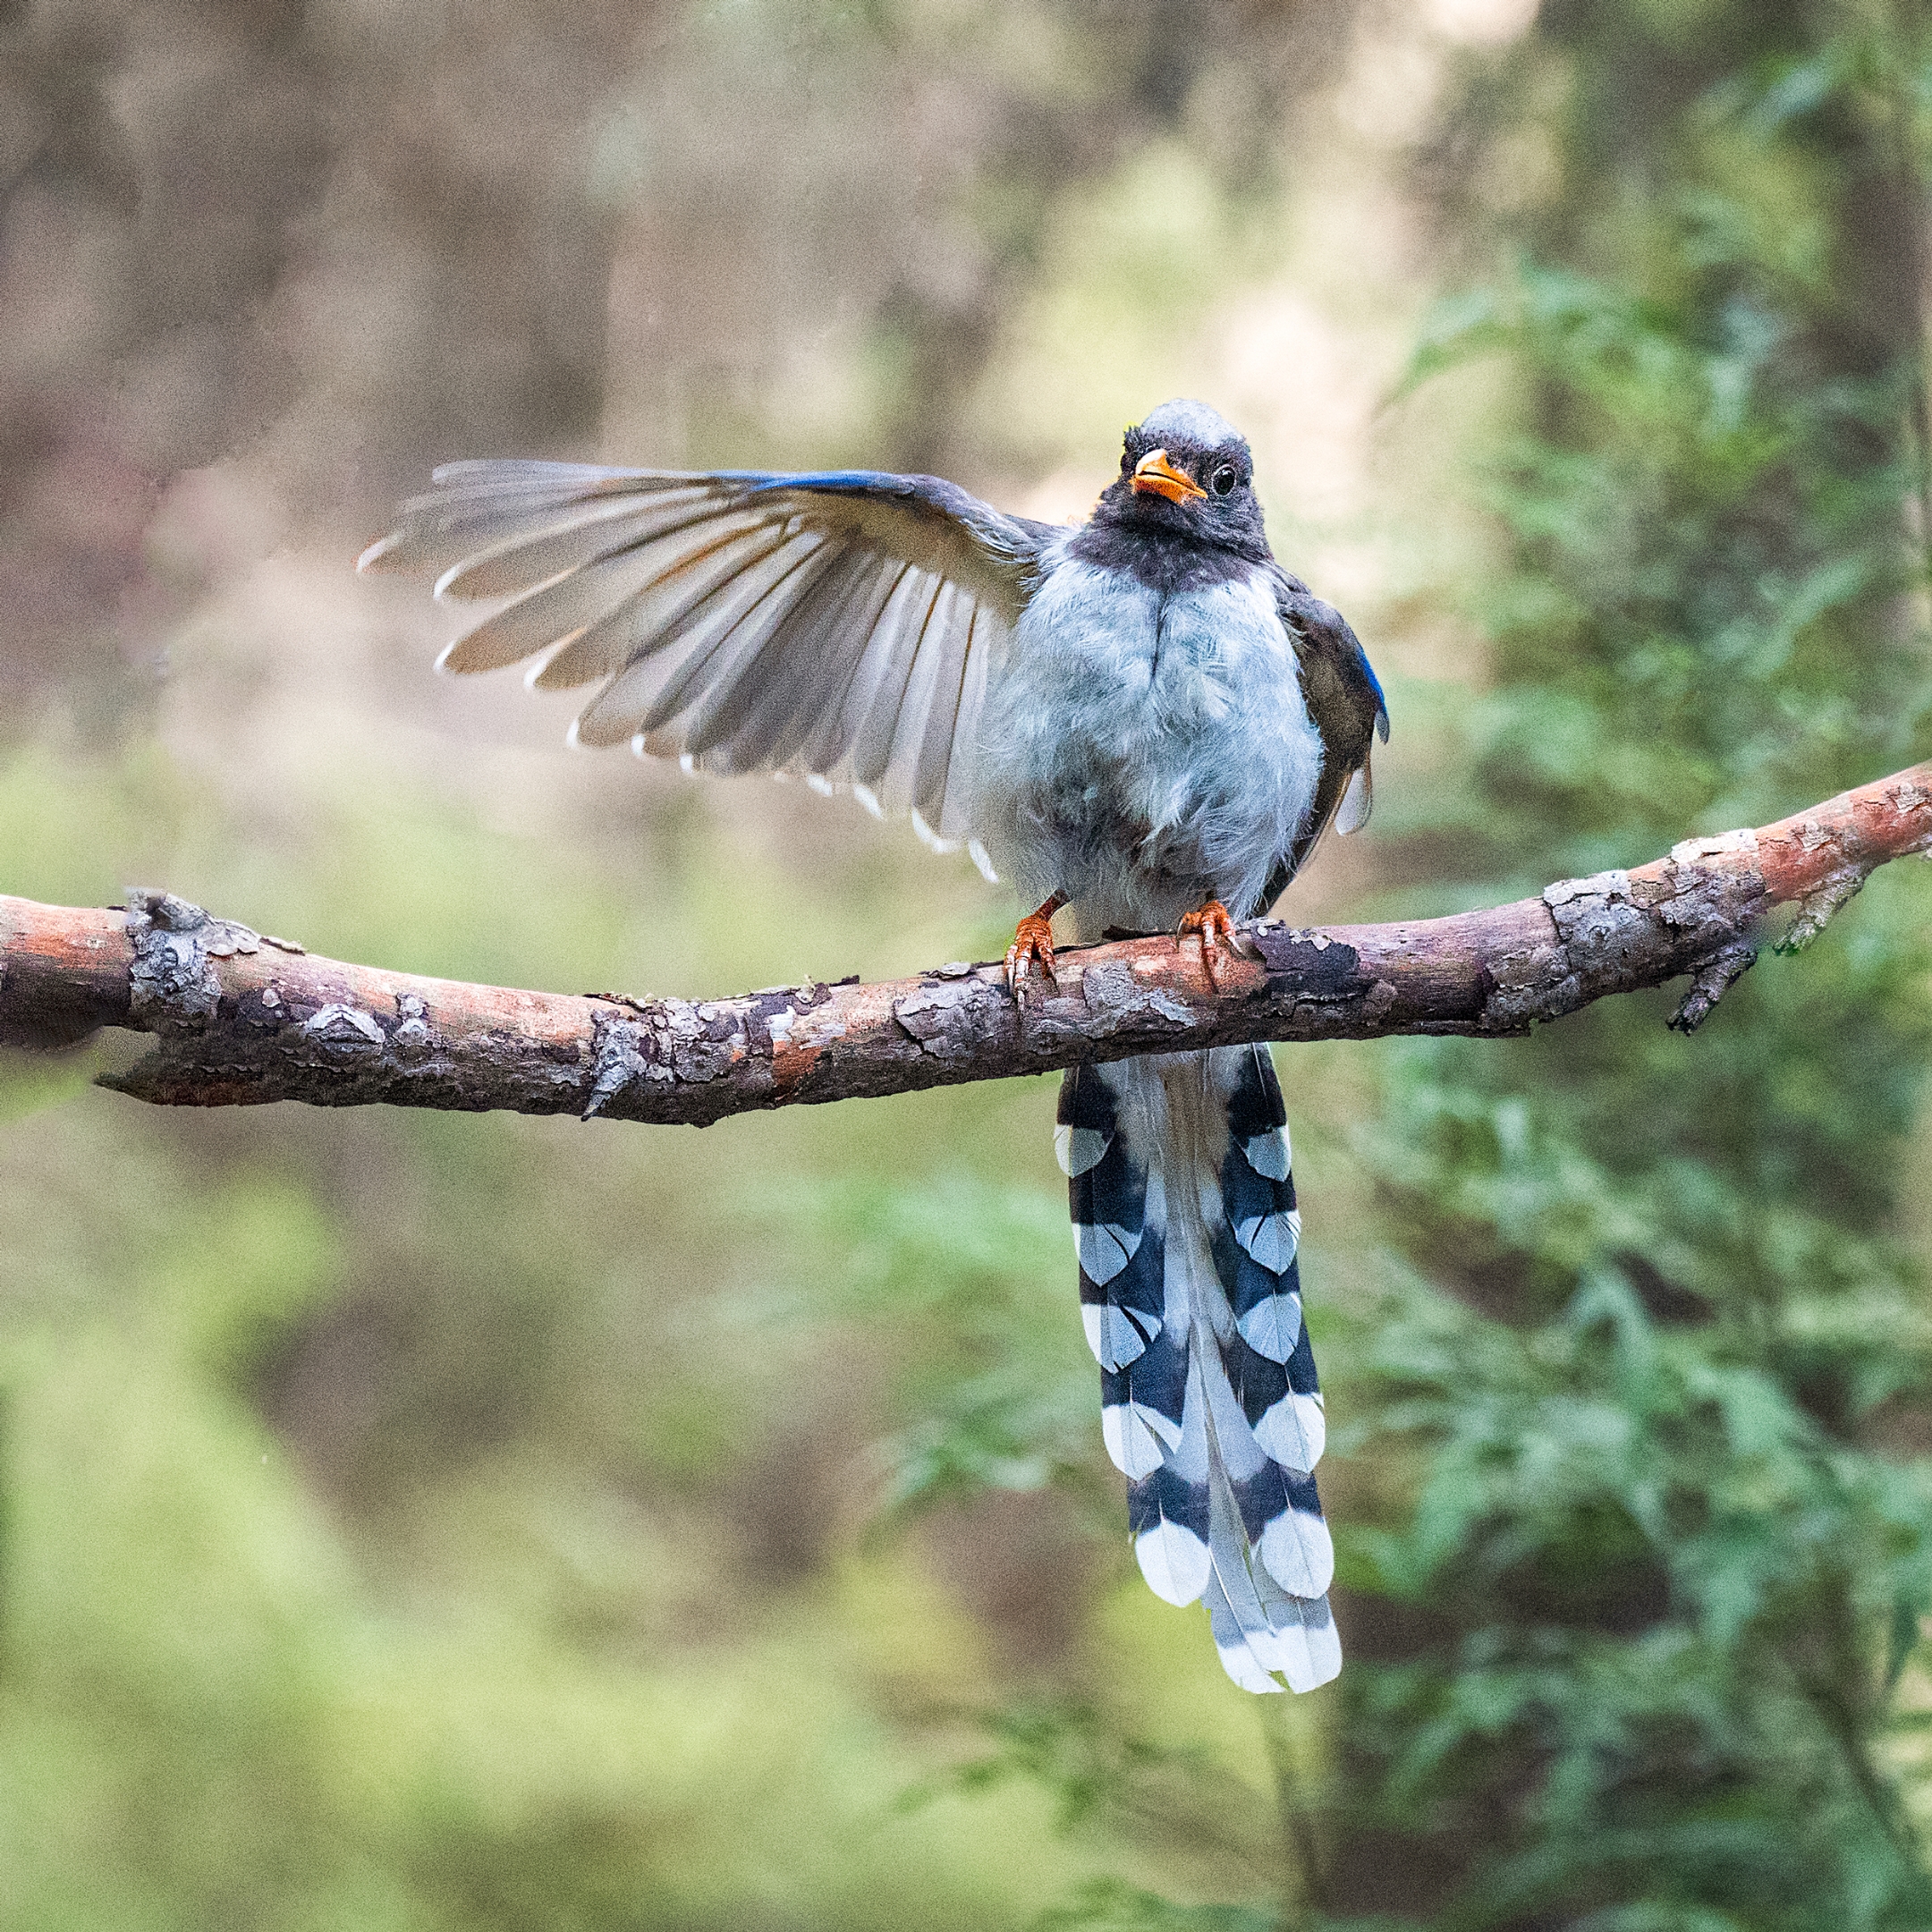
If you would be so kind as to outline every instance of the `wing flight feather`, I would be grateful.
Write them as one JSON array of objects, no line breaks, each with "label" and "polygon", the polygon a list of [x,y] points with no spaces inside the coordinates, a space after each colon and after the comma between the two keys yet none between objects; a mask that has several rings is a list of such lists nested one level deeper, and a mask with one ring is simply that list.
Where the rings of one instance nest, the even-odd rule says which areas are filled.
[{"label": "wing flight feather", "polygon": [[572,730],[580,743],[632,747],[709,771],[782,770],[854,792],[882,809],[916,813],[924,831],[944,841],[962,838],[980,705],[991,661],[1004,649],[1055,527],[1004,515],[940,479],[855,471],[804,475],[610,470],[567,463],[480,462],[445,465],[429,493],[403,504],[397,529],[363,555],[362,569],[436,569],[439,598],[506,599],[446,648],[443,665],[464,674],[529,661],[528,682],[545,691],[598,683]]}]

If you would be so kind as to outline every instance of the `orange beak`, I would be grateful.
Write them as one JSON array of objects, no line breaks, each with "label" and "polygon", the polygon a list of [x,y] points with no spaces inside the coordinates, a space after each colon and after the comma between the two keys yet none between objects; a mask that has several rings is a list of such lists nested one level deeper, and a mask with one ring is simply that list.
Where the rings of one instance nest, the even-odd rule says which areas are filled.
[{"label": "orange beak", "polygon": [[1143,457],[1136,466],[1131,479],[1131,487],[1136,493],[1155,493],[1177,504],[1194,498],[1205,498],[1208,493],[1170,462],[1165,449],[1155,449]]}]

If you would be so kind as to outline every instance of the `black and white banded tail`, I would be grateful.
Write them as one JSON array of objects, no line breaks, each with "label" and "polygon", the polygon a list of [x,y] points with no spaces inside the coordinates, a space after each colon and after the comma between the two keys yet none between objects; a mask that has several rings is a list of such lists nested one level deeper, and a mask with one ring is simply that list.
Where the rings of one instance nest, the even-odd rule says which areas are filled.
[{"label": "black and white banded tail", "polygon": [[1221,1661],[1236,1682],[1253,1691],[1313,1689],[1338,1674],[1342,1653],[1327,1601],[1334,1555],[1312,1473],[1324,1448],[1324,1412],[1302,1313],[1297,1260],[1300,1230],[1281,1091],[1267,1049],[1247,1046],[1072,1068],[1062,1086],[1055,1149],[1069,1180],[1084,1325],[1103,1374],[1103,1434],[1109,1455],[1129,1478],[1129,1520],[1142,1574],[1157,1595],[1180,1606],[1205,1598]]}]

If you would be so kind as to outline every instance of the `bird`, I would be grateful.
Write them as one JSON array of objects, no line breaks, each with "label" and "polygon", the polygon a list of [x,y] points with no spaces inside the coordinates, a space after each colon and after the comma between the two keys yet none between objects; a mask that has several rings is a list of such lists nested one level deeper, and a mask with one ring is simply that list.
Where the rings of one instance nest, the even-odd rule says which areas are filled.
[{"label": "bird", "polygon": [[[688,772],[777,774],[906,818],[930,846],[968,850],[985,874],[1013,882],[1024,904],[1004,965],[1015,998],[1055,975],[1055,917],[1071,939],[1170,932],[1209,970],[1298,873],[1326,830],[1354,831],[1371,806],[1371,741],[1389,734],[1385,699],[1353,630],[1272,555],[1247,440],[1206,402],[1177,398],[1125,429],[1119,473],[1078,526],[1004,513],[941,478],[870,471],[660,470],[504,459],[447,463],[359,561],[361,570],[436,570],[436,597],[497,604],[443,650],[441,666],[465,674],[523,664],[533,689],[597,687],[570,729],[572,741],[676,759]],[[1059,1095],[1055,1150],[1068,1180],[1083,1327],[1101,1370],[1103,1444],[1126,1479],[1131,1543],[1147,1584],[1172,1605],[1206,1604],[1220,1662],[1251,1691],[1309,1690],[1338,1674],[1342,1651],[1329,1601],[1335,1553],[1316,1485],[1326,1419],[1301,1299],[1298,1211],[1283,1093],[1267,1048],[1248,1045],[1072,1066]]]}]

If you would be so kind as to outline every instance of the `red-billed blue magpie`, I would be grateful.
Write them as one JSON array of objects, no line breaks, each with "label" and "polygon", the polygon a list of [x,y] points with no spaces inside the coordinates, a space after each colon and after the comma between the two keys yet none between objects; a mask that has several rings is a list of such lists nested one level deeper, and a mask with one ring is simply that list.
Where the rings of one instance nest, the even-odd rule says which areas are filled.
[{"label": "red-billed blue magpie", "polygon": [[[1195,934],[1209,970],[1232,926],[1273,902],[1330,825],[1351,831],[1368,816],[1371,739],[1389,723],[1380,688],[1350,626],[1272,556],[1244,439],[1207,405],[1176,400],[1126,431],[1120,475],[1077,529],[1004,515],[942,479],[863,471],[691,473],[507,461],[449,464],[360,566],[439,568],[438,597],[509,599],[450,645],[441,662],[467,674],[528,661],[534,687],[599,686],[572,729],[576,741],[678,758],[689,770],[784,773],[910,818],[929,843],[970,846],[984,871],[1013,879],[1038,909],[1021,920],[1006,963],[1012,983],[1053,970],[1052,918],[1063,909],[1078,937],[1119,929]],[[1207,1602],[1220,1657],[1234,1681],[1254,1690],[1312,1688],[1335,1675],[1341,1653],[1327,1601],[1334,1555],[1314,1484],[1325,1419],[1301,1303],[1297,1213],[1282,1095],[1267,1050],[1243,1046],[1075,1067],[1062,1087],[1056,1146],[1070,1183],[1085,1330],[1102,1368],[1104,1442],[1127,1479],[1133,1546],[1147,1581],[1170,1603]]]}]

